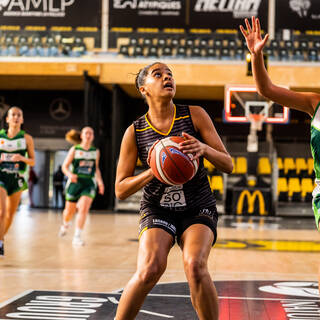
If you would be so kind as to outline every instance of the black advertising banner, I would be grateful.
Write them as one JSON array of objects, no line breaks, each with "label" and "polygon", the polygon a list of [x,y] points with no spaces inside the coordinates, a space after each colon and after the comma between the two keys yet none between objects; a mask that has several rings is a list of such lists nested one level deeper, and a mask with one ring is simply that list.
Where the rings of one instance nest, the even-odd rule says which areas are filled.
[{"label": "black advertising banner", "polygon": [[177,1],[167,0],[150,1],[142,0],[109,0],[109,29],[122,27],[135,28],[184,28],[185,24],[186,0],[175,0]]},{"label": "black advertising banner", "polygon": [[320,0],[306,0],[302,1],[292,0],[282,0],[280,1],[276,1],[276,31],[283,29],[290,29],[303,31],[310,30],[320,30]]},{"label": "black advertising banner", "polygon": [[240,24],[244,24],[244,18],[251,18],[251,16],[255,16],[259,18],[263,29],[267,29],[268,17],[268,0],[190,0],[190,15],[188,23],[189,24],[188,28],[207,28],[212,30],[221,29],[234,29],[238,30]]},{"label": "black advertising banner", "polygon": [[89,28],[85,31],[98,31],[101,27],[102,0],[92,0],[88,1],[78,0],[0,0],[0,26],[20,26],[22,29],[27,26],[44,26],[48,29],[54,26],[62,26],[71,27],[72,29]]}]

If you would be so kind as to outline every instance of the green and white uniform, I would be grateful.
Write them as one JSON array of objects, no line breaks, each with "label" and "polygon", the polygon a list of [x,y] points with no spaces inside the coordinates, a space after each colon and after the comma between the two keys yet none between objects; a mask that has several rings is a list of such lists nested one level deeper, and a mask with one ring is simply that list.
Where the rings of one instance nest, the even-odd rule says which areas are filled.
[{"label": "green and white uniform", "polygon": [[319,230],[320,210],[320,102],[316,109],[313,117],[311,121],[311,147],[312,155],[314,160],[315,182],[316,186],[312,193],[313,197],[313,208],[317,227]]},{"label": "green and white uniform", "polygon": [[66,201],[77,202],[81,196],[86,196],[94,198],[96,194],[96,186],[95,175],[96,167],[97,149],[94,147],[92,147],[88,150],[83,149],[79,144],[75,146],[74,158],[72,162],[72,168],[71,172],[79,177],[78,178],[77,183],[72,183],[69,179],[66,186]]},{"label": "green and white uniform", "polygon": [[9,138],[6,132],[3,128],[0,132],[0,186],[6,189],[8,195],[12,195],[14,193],[18,191],[27,189],[27,184],[24,177],[27,167],[26,162],[15,162],[11,160],[14,155],[19,154],[25,157],[27,153],[27,146],[25,136],[25,131],[21,130],[14,138]]}]

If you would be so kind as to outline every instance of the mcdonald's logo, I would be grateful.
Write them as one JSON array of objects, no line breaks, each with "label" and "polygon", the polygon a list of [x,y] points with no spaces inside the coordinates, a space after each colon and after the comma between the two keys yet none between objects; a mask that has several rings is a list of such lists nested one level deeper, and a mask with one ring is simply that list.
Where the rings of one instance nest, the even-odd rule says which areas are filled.
[{"label": "mcdonald's logo", "polygon": [[245,190],[243,191],[242,191],[238,199],[237,206],[237,214],[242,214],[243,209],[244,199],[247,198],[248,204],[248,213],[251,214],[254,212],[254,206],[256,198],[258,198],[259,202],[259,214],[262,215],[268,214],[265,210],[265,202],[264,197],[260,190],[256,190],[251,194],[249,190]]}]

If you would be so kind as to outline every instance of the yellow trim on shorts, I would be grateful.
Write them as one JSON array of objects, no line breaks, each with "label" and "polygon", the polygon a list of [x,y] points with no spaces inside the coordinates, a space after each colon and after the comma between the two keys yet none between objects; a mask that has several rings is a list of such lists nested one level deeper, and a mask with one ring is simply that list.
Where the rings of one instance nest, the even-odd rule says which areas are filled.
[{"label": "yellow trim on shorts", "polygon": [[140,239],[140,238],[144,232],[149,228],[147,227],[145,227],[140,233],[138,239]]}]

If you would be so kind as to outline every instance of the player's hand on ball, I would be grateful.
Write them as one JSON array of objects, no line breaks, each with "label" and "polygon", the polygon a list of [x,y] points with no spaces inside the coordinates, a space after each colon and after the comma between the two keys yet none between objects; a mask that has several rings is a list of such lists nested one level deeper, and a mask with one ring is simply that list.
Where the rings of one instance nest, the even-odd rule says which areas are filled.
[{"label": "player's hand on ball", "polygon": [[182,135],[185,139],[186,140],[180,143],[180,149],[183,153],[188,154],[192,154],[192,160],[198,159],[199,157],[203,155],[205,151],[206,145],[194,137],[184,132],[183,131]]},{"label": "player's hand on ball", "polygon": [[152,152],[155,146],[160,140],[156,140],[150,148],[148,152],[147,163],[150,167],[150,161]]}]

